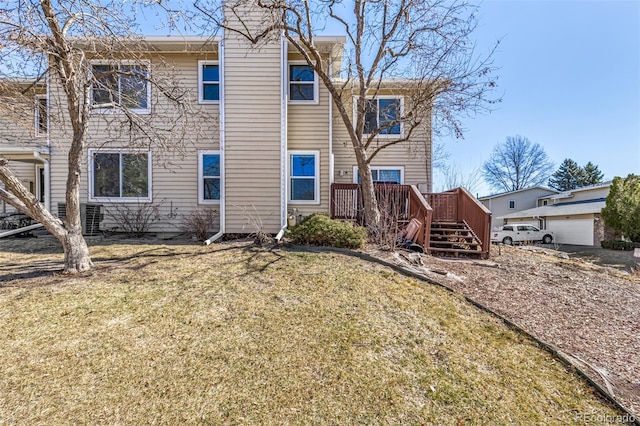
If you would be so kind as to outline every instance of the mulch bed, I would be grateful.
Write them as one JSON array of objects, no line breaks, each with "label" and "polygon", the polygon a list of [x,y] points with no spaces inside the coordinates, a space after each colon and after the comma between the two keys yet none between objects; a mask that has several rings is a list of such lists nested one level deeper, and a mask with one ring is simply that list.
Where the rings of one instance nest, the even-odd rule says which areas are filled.
[{"label": "mulch bed", "polygon": [[[579,259],[561,259],[554,250],[523,247],[493,247],[491,259],[487,261],[448,259],[426,256],[421,257],[422,267],[428,277],[461,293],[519,325],[530,334],[575,358],[586,373],[636,415],[640,412],[640,277],[589,263]],[[405,256],[394,257],[388,253],[378,252],[374,254],[399,263],[411,261]]]}]

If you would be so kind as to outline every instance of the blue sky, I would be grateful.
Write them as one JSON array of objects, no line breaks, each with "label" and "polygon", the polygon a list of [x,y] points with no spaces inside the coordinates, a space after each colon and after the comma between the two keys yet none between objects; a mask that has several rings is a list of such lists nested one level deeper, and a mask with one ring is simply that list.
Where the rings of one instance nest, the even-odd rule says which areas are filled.
[{"label": "blue sky", "polygon": [[[504,141],[507,136],[520,135],[542,145],[557,167],[566,158],[571,158],[582,166],[590,161],[599,166],[607,179],[632,173],[640,174],[640,0],[562,0],[484,0],[479,7],[479,26],[473,36],[477,43],[477,54],[486,54],[497,41],[501,41],[494,58],[499,78],[497,93],[503,98],[492,113],[464,119],[464,139],[441,139],[451,155],[450,161],[465,174],[478,167],[489,157],[495,145]],[[473,191],[481,196],[497,192],[482,183]],[[153,20],[142,26],[145,34],[156,32],[149,28]],[[438,188],[440,180],[436,173],[434,189]]]},{"label": "blue sky", "polygon": [[[590,161],[599,166],[606,179],[640,172],[640,1],[539,1],[487,0],[480,5],[480,24],[475,36],[479,53],[485,52],[497,39],[501,41],[495,60],[499,77],[499,91],[503,100],[492,113],[465,120],[466,131],[463,140],[443,139],[452,158],[461,170],[469,170],[480,166],[488,157],[496,144],[504,141],[507,136],[522,135],[542,145],[552,160],[558,165],[567,157],[583,165]],[[485,184],[475,189],[481,196],[494,192]]]}]

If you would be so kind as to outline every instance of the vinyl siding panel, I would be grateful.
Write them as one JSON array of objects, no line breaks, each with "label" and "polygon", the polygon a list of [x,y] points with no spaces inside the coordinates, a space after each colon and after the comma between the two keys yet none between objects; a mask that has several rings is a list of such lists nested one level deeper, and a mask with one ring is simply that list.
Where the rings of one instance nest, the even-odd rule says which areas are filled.
[{"label": "vinyl siding panel", "polygon": [[[387,147],[379,152],[372,161],[371,166],[404,166],[404,183],[418,186],[424,192],[429,192],[432,180],[431,157],[432,150],[431,145],[431,138],[430,119],[426,119],[424,124],[413,132],[411,140]],[[353,183],[353,167],[357,165],[351,140],[342,119],[334,107],[334,127],[333,148],[335,160],[334,170],[336,183]],[[347,97],[347,111],[353,111],[351,100]],[[374,152],[376,145],[375,140],[368,152]],[[390,140],[380,138],[379,143],[384,144]]]},{"label": "vinyl siding panel", "polygon": [[[87,139],[87,149],[106,149],[140,147],[141,151],[151,150],[152,154],[152,191],[153,199],[151,203],[111,203],[99,201],[105,206],[105,220],[102,228],[109,229],[119,226],[112,217],[123,206],[130,209],[153,208],[157,219],[150,228],[150,232],[180,232],[184,217],[198,208],[198,150],[219,150],[219,104],[198,105],[198,59],[217,60],[216,52],[197,53],[177,53],[149,56],[152,78],[161,81],[165,87],[177,87],[184,100],[184,105],[191,110],[182,115],[174,104],[168,101],[157,87],[151,88],[151,115],[139,116],[144,121],[148,120],[143,129],[154,129],[160,137],[152,133],[150,137],[145,137],[139,132],[131,132],[128,123],[118,114],[93,114],[89,127]],[[51,161],[51,185],[52,211],[57,212],[57,203],[64,202],[68,169],[67,155],[71,131],[61,123],[52,134]],[[82,155],[81,202],[96,202],[90,200],[88,176],[88,150]],[[65,116],[64,96],[57,82],[51,82],[52,95],[58,99],[56,113]],[[200,206],[218,210],[218,206]]]},{"label": "vinyl siding panel", "polygon": [[328,213],[330,209],[329,200],[330,194],[329,159],[329,93],[323,85],[319,83],[319,103],[304,105],[291,103],[288,107],[288,150],[309,151],[319,151],[319,189],[320,193],[319,204],[302,204],[294,202],[288,202],[288,210],[296,209],[298,214],[307,215],[318,212]]},{"label": "vinyl siding panel", "polygon": [[225,164],[226,218],[225,232],[230,233],[249,233],[257,231],[256,221],[261,222],[261,227],[264,232],[276,233],[280,228],[281,192],[281,92],[280,45],[279,41],[271,41],[258,47],[253,47],[235,35],[226,33],[225,42],[225,63],[224,67],[225,95]]}]

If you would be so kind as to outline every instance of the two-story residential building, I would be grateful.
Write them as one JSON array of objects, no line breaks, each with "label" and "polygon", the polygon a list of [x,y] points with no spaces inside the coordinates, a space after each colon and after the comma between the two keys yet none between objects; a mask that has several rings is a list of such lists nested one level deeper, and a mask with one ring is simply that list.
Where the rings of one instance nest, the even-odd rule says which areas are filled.
[{"label": "two-story residential building", "polygon": [[[0,156],[6,158],[11,161],[11,168],[23,185],[33,193],[41,202],[45,203],[49,196],[45,176],[49,173],[48,164],[49,144],[48,135],[47,94],[45,84],[31,80],[21,80],[19,81],[8,81],[0,86],[0,90],[7,90],[6,96],[11,98],[12,102],[7,102],[0,110]],[[14,208],[0,200],[0,214],[15,212]]]},{"label": "two-story residential building", "polygon": [[536,207],[542,204],[544,198],[558,193],[558,191],[541,186],[536,186],[519,190],[500,193],[479,198],[477,199],[492,212],[492,222],[491,227],[496,228],[504,224],[503,217],[510,214]]},{"label": "two-story residential building", "polygon": [[497,219],[509,223],[529,223],[538,224],[541,229],[546,229],[553,232],[555,242],[561,244],[570,244],[592,246],[600,246],[601,241],[612,236],[611,231],[606,228],[601,216],[601,211],[605,204],[611,181],[541,197],[538,201],[538,207],[525,210],[505,215]]},{"label": "two-story residential building", "polygon": [[[81,180],[81,203],[100,204],[105,214],[104,228],[118,227],[110,213],[120,208],[134,209],[152,206],[155,219],[150,232],[179,233],[184,217],[197,209],[215,209],[220,223],[211,231],[221,233],[253,233],[258,222],[262,231],[276,233],[286,225],[288,213],[294,210],[302,215],[330,211],[330,185],[335,182],[352,183],[358,180],[356,163],[346,128],[334,110],[334,101],[317,76],[285,39],[275,38],[256,46],[234,33],[226,32],[220,37],[146,37],[140,42],[135,59],[86,48],[93,82],[90,89],[91,114]],[[33,180],[36,191],[53,213],[64,211],[58,208],[65,200],[65,186],[68,170],[67,156],[71,133],[68,121],[51,119],[46,129],[38,124],[42,117],[62,117],[66,107],[62,88],[54,76],[49,76],[46,107],[36,121],[37,131],[46,133],[35,147],[25,147],[33,178],[25,171],[15,170]],[[423,127],[413,133],[410,141],[383,150],[372,163],[374,180],[418,185],[429,190],[431,186],[431,130],[428,118]],[[406,89],[398,89],[393,81],[382,82],[379,96],[367,106],[367,125],[374,128],[395,114],[402,114]],[[314,39],[339,80],[345,40],[342,36],[319,36]],[[159,85],[151,83],[150,77],[175,81],[182,94],[180,114],[164,96]],[[23,139],[15,142],[3,142],[0,155],[19,155]],[[397,125],[387,130],[380,138],[392,138],[402,136],[403,126]],[[154,137],[163,131],[165,135],[180,135],[174,143]],[[354,92],[345,92],[345,102],[352,103]],[[136,117],[152,131],[136,126]],[[41,175],[34,167],[38,162],[42,165]]]}]

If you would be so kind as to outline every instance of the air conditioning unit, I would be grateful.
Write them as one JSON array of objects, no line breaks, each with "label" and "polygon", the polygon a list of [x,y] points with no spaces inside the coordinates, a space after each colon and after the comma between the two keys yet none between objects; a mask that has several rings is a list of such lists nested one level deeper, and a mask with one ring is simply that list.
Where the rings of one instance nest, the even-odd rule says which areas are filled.
[{"label": "air conditioning unit", "polygon": [[[83,235],[90,236],[94,236],[100,234],[99,224],[104,218],[102,211],[102,204],[94,204],[80,203],[80,210]],[[66,203],[58,203],[58,217],[63,220],[66,218]]]}]

